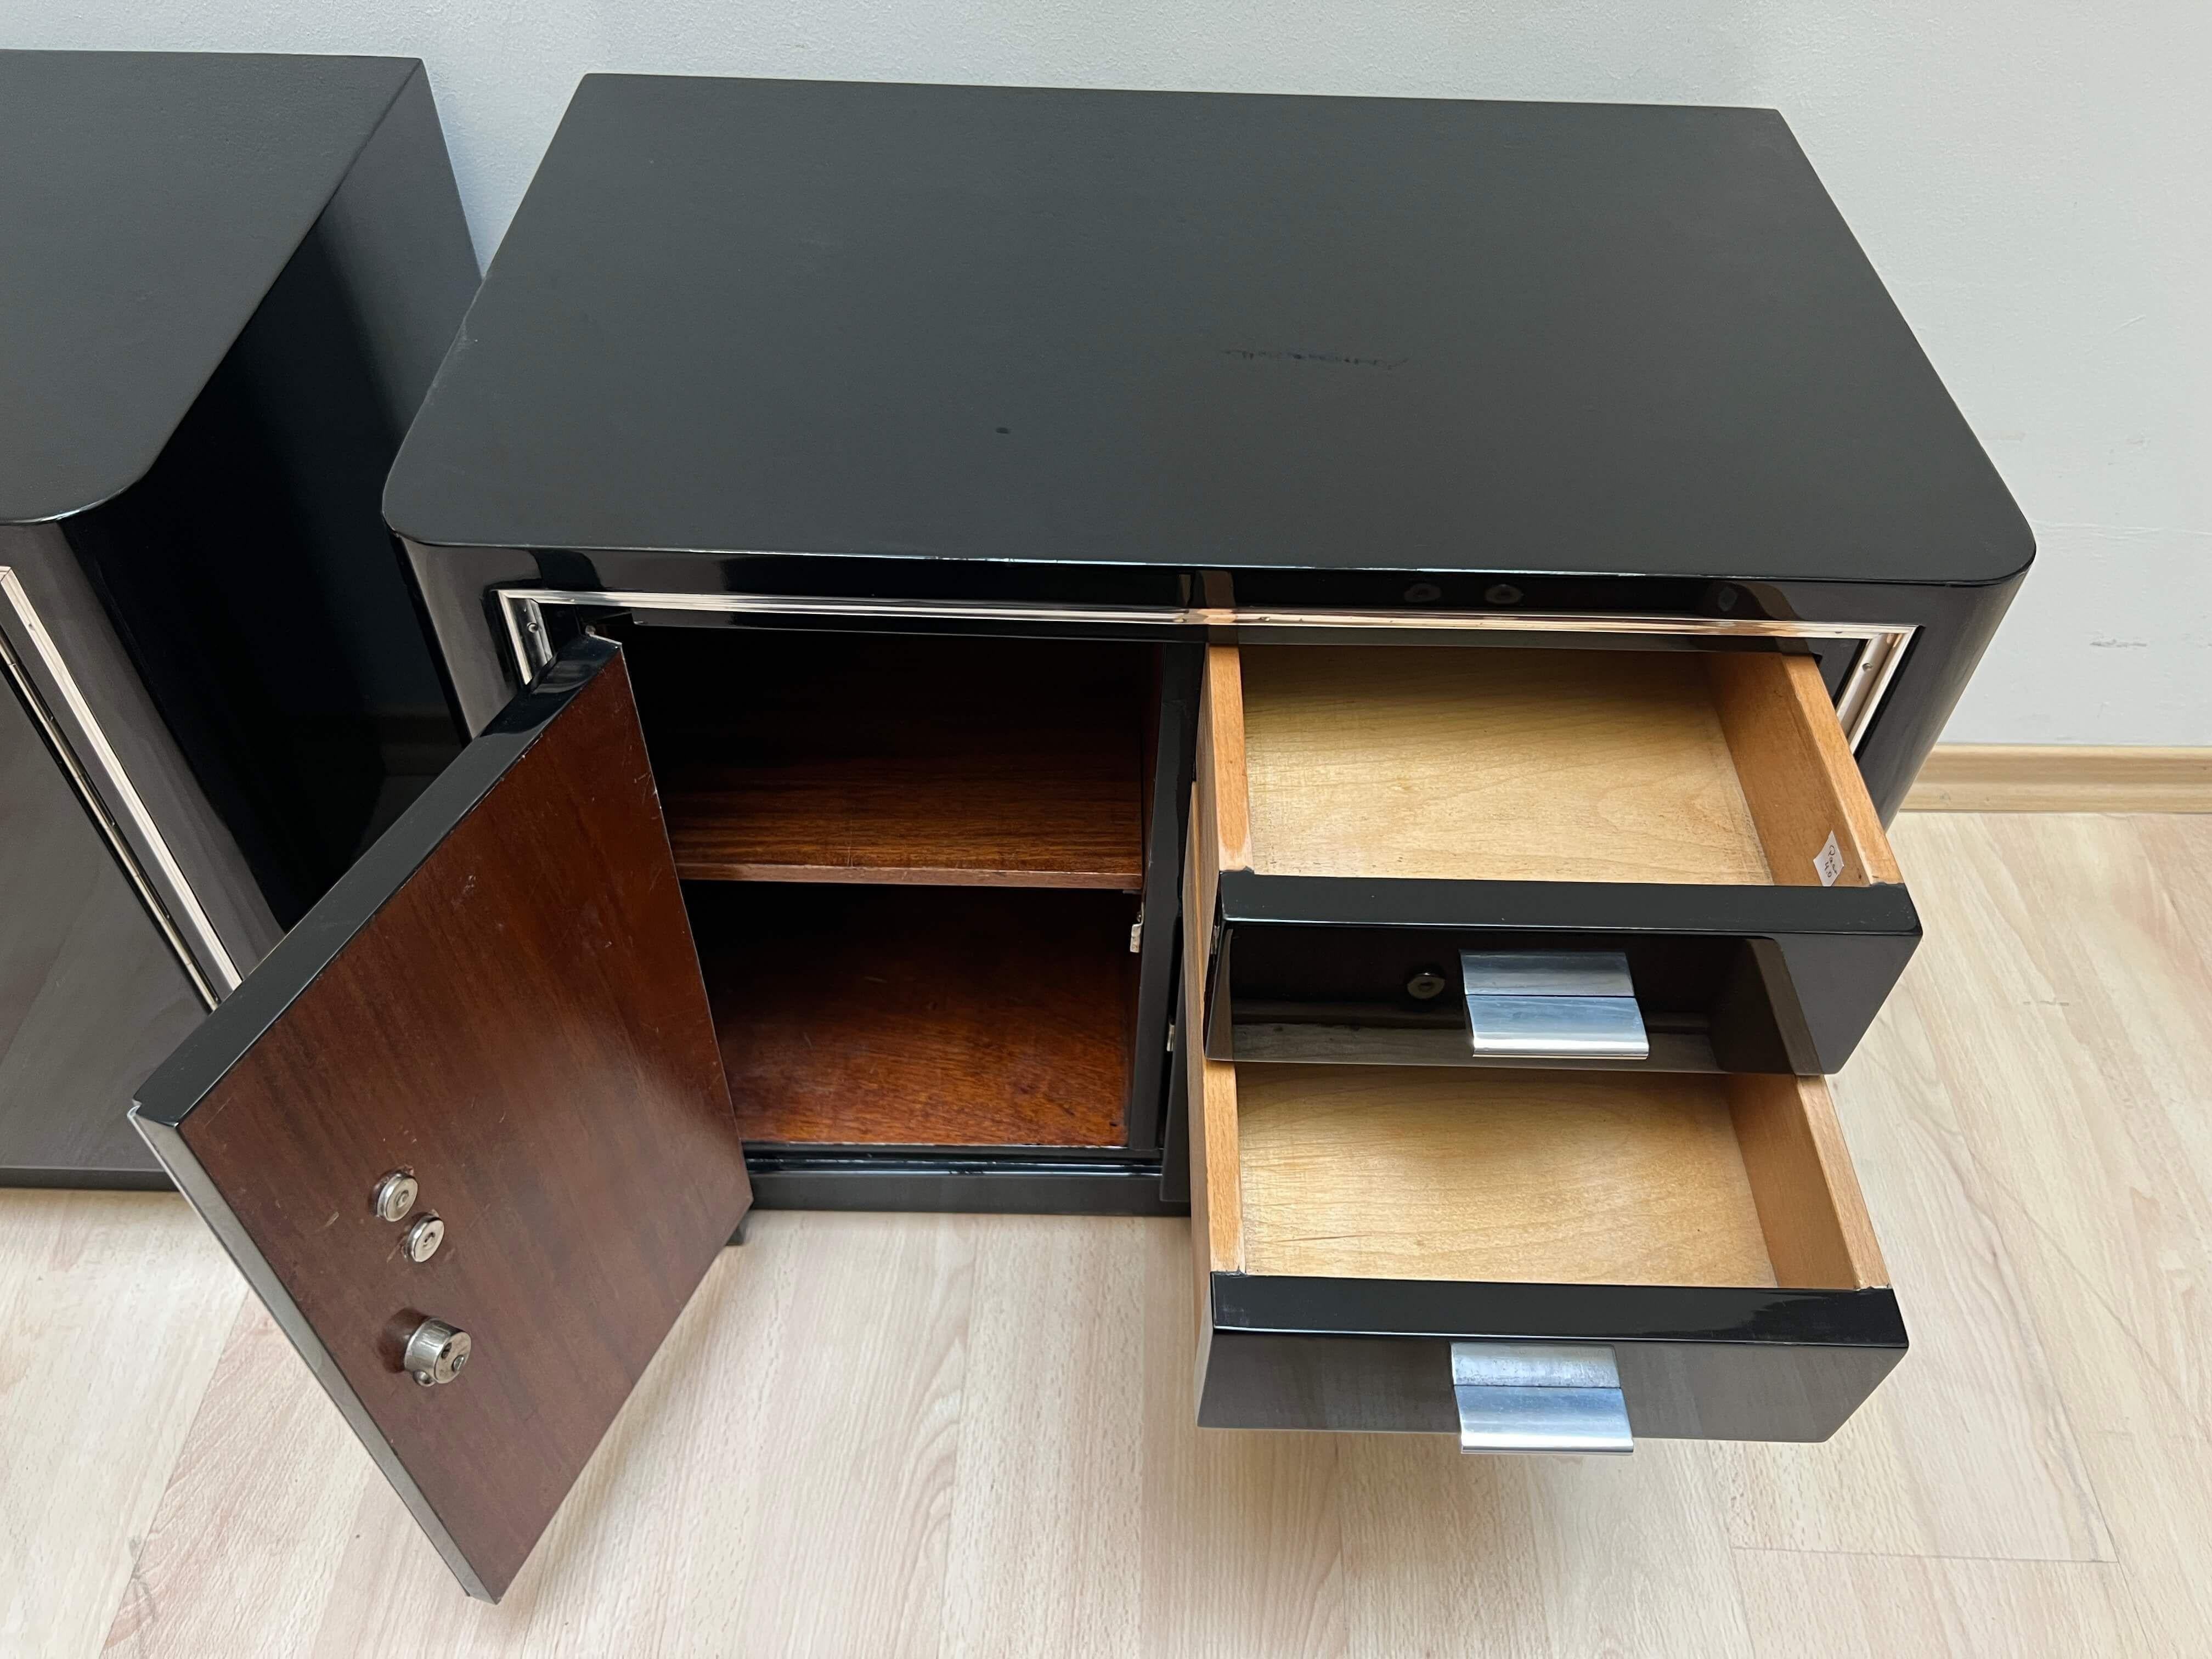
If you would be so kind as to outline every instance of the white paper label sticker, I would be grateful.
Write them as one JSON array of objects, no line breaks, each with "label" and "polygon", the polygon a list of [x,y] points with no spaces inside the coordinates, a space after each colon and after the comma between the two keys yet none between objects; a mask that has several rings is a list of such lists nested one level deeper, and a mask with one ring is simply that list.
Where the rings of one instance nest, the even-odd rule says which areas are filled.
[{"label": "white paper label sticker", "polygon": [[1823,887],[1832,886],[1843,872],[1844,863],[1835,833],[1832,831],[1813,863]]}]

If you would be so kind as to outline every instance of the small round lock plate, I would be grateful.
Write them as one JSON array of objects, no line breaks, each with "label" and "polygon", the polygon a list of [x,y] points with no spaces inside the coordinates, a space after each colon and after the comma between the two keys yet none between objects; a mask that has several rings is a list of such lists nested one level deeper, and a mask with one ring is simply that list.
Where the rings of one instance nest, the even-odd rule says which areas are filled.
[{"label": "small round lock plate", "polygon": [[427,1262],[438,1250],[445,1235],[445,1223],[434,1213],[421,1216],[409,1227],[403,1239],[403,1249],[410,1260],[418,1264]]},{"label": "small round lock plate", "polygon": [[395,1223],[404,1220],[413,1210],[420,1189],[416,1178],[404,1170],[389,1173],[379,1182],[374,1190],[373,1200],[375,1213],[383,1220]]},{"label": "small round lock plate", "polygon": [[420,1386],[429,1387],[450,1382],[465,1368],[472,1353],[472,1341],[468,1334],[436,1319],[424,1319],[407,1340],[403,1358],[403,1367]]},{"label": "small round lock plate", "polygon": [[1413,975],[1406,984],[1407,994],[1418,1000],[1433,1000],[1448,988],[1448,982],[1442,975],[1432,970],[1423,970]]}]

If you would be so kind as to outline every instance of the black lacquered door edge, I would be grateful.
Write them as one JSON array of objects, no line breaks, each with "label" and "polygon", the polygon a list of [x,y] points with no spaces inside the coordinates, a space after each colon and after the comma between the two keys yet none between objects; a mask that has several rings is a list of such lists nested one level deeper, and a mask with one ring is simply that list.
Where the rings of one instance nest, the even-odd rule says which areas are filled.
[{"label": "black lacquered door edge", "polygon": [[574,641],[455,759],[349,869],[306,916],[146,1080],[131,1114],[140,1125],[174,1127],[228,1067],[285,1012],[386,901],[438,847],[453,824],[475,807],[620,647],[611,642],[587,637]]},{"label": "black lacquered door edge", "polygon": [[1173,1015],[1180,957],[1181,861],[1186,836],[1202,653],[1197,647],[1171,644],[1163,647],[1151,793],[1152,809],[1146,831],[1138,995],[1133,1031],[1127,1144],[1139,1152],[1157,1153],[1163,1145],[1169,1083],[1166,1037]]}]

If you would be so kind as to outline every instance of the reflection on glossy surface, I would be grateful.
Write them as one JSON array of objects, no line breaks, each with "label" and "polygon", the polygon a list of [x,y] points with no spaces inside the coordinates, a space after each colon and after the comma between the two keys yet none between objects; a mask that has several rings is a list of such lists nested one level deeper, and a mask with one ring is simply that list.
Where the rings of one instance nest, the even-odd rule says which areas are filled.
[{"label": "reflection on glossy surface", "polygon": [[1818,1442],[1832,1435],[1904,1355],[1907,1339],[1891,1291],[1809,1291],[1696,1287],[1469,1284],[1213,1276],[1215,1328],[1204,1375],[1199,1418],[1204,1426],[1450,1433],[1459,1427],[1449,1361],[1453,1338],[1606,1343],[1612,1346],[1636,1437]]}]

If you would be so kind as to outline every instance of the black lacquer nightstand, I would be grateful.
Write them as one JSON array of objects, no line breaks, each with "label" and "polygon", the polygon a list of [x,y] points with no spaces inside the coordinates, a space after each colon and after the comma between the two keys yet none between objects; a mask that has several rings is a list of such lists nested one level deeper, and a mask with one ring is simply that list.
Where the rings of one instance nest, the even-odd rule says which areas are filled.
[{"label": "black lacquer nightstand", "polygon": [[0,54],[0,1183],[116,1186],[167,1184],[124,1114],[137,1083],[311,906],[400,802],[456,748],[428,646],[376,510],[384,472],[476,286],[477,270],[423,70],[410,59],[13,51]]},{"label": "black lacquer nightstand", "polygon": [[[2027,528],[1780,119],[1770,112],[592,77],[583,84],[401,452],[386,493],[473,746],[144,1091],[138,1115],[475,1593],[503,1589],[706,1266],[750,1204],[1192,1214],[1204,1425],[1457,1433],[1468,1449],[1625,1450],[1639,1435],[1809,1440],[1832,1434],[1899,1358],[1906,1336],[1827,1089],[1905,965],[1920,925],[1883,830],[2033,556]],[[447,1224],[435,1260],[410,1263],[369,1194],[404,1173]],[[433,1363],[457,1330],[473,1342],[465,1377]]]}]

